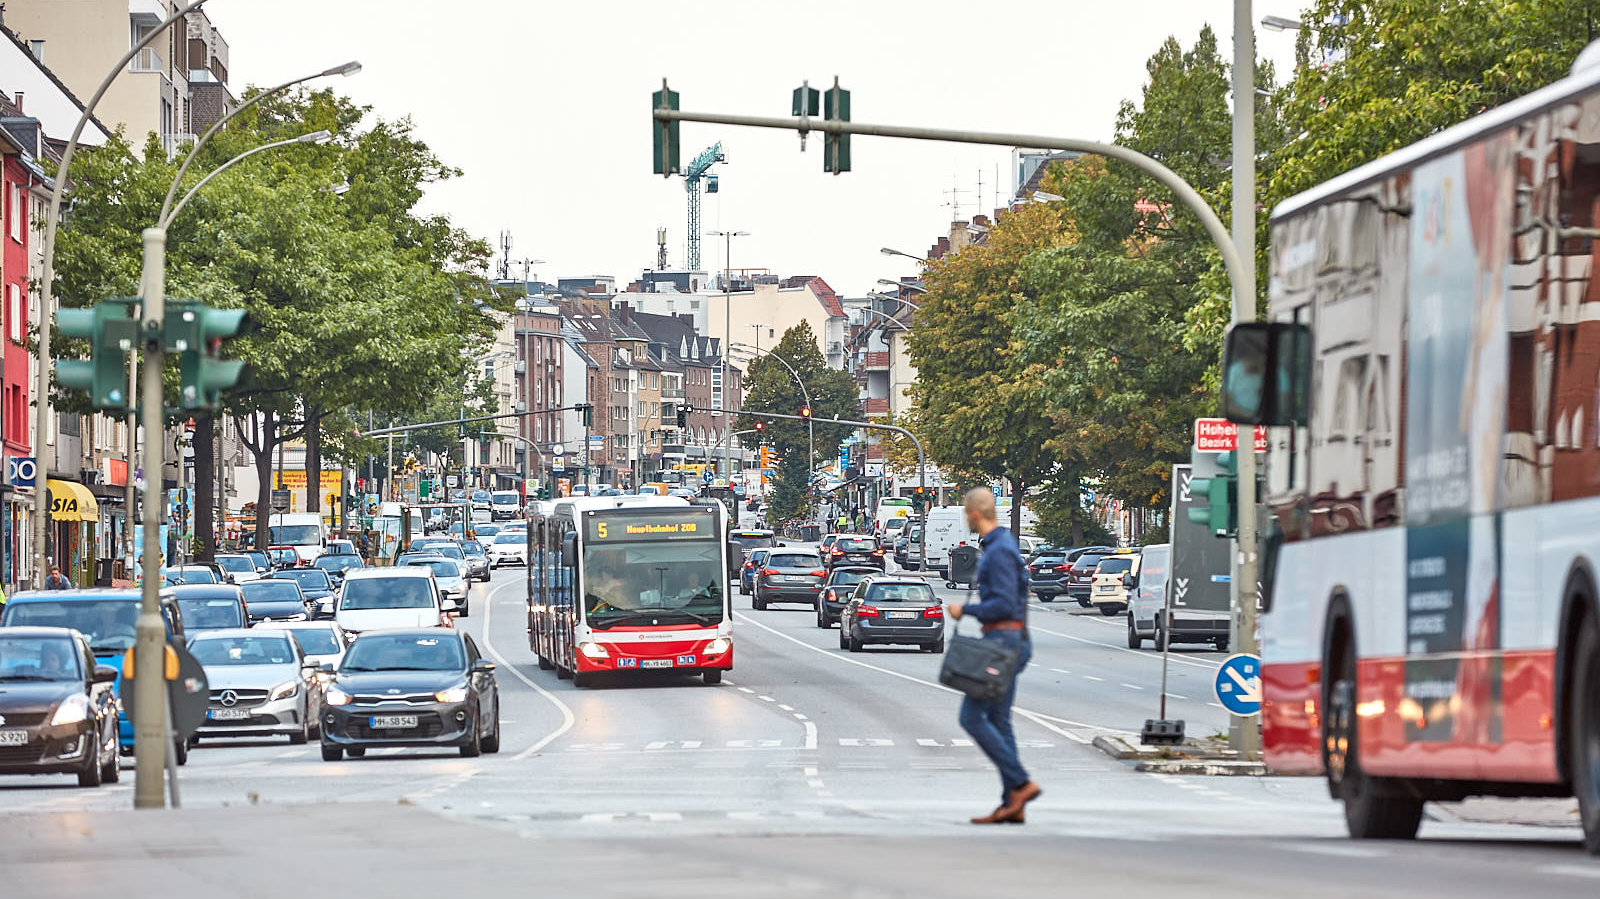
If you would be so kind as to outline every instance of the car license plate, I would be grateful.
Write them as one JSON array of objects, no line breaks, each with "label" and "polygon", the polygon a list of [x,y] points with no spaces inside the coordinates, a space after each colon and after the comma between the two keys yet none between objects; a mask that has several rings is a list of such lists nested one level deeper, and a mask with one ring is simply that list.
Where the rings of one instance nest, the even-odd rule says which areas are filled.
[{"label": "car license plate", "polygon": [[919,613],[915,611],[889,611],[886,616],[892,619],[910,619],[918,617]]},{"label": "car license plate", "polygon": [[369,727],[376,729],[415,728],[418,724],[418,717],[414,715],[391,715],[389,716],[370,716],[369,721]]},{"label": "car license plate", "polygon": [[214,708],[209,710],[209,718],[212,720],[241,720],[248,719],[251,715],[250,711],[246,709],[234,708]]},{"label": "car license plate", "polygon": [[673,667],[673,662],[669,659],[645,659],[640,661],[640,667],[645,668],[669,668]]},{"label": "car license plate", "polygon": [[0,731],[0,746],[13,746],[26,745],[28,741],[29,731],[22,729],[6,729]]},{"label": "car license plate", "polygon": [[852,561],[866,561],[867,556],[858,554],[849,555],[849,559]]}]

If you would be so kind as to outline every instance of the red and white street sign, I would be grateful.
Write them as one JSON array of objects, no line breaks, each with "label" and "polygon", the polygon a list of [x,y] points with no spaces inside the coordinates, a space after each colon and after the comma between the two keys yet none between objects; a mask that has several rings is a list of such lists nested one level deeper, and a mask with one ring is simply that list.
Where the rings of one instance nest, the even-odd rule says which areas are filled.
[{"label": "red and white street sign", "polygon": [[[1194,450],[1198,452],[1217,453],[1236,451],[1238,425],[1221,418],[1201,418],[1195,420],[1194,433]],[[1254,430],[1254,448],[1257,453],[1265,453],[1268,448],[1267,429],[1263,426],[1257,425]]]}]

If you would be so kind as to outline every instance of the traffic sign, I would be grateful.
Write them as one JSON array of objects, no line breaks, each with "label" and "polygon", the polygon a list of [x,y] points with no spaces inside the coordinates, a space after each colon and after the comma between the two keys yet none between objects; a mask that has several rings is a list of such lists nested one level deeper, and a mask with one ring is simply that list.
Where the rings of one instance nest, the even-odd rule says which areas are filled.
[{"label": "traffic sign", "polygon": [[6,457],[6,482],[13,487],[34,487],[37,476],[37,461],[35,457]]},{"label": "traffic sign", "polygon": [[554,459],[551,464],[551,471],[554,473],[561,473],[565,471],[564,461],[560,458]]},{"label": "traffic sign", "polygon": [[[166,652],[176,659],[176,672],[167,671],[169,706],[173,719],[169,724],[176,732],[179,740],[187,740],[207,718],[209,703],[209,684],[203,668],[196,658],[184,647],[175,643],[167,643]],[[123,712],[130,721],[137,721],[134,703],[136,669],[132,666],[130,656],[134,650],[130,649],[124,659],[124,675],[119,694]]]},{"label": "traffic sign", "polygon": [[274,509],[280,512],[288,510],[291,506],[291,497],[289,489],[275,489],[271,491],[271,504]]},{"label": "traffic sign", "polygon": [[605,438],[603,435],[591,435],[589,438],[589,442],[591,446],[603,445]]},{"label": "traffic sign", "polygon": [[1261,707],[1260,657],[1252,654],[1238,653],[1227,658],[1218,670],[1214,684],[1217,700],[1225,709],[1235,715],[1246,716],[1259,714]]},{"label": "traffic sign", "polygon": [[[1200,418],[1195,420],[1193,447],[1196,452],[1213,453],[1232,452],[1237,450],[1237,425],[1224,419],[1216,418]],[[1254,447],[1256,452],[1263,453],[1268,450],[1267,430],[1264,426],[1256,425],[1254,432]]]}]

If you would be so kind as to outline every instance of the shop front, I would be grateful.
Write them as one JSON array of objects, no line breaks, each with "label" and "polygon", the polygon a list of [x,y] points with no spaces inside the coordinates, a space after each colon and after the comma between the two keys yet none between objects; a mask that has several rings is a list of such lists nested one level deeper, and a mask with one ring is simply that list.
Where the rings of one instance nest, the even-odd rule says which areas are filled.
[{"label": "shop front", "polygon": [[93,494],[83,484],[72,481],[52,479],[47,482],[51,518],[47,554],[52,564],[59,565],[62,571],[76,586],[92,586],[94,582],[93,562],[97,557],[96,531],[100,524],[99,507]]}]

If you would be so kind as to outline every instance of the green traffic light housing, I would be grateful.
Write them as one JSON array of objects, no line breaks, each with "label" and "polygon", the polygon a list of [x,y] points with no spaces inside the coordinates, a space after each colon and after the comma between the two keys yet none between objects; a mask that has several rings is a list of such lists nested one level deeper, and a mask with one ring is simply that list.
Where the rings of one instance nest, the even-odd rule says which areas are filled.
[{"label": "green traffic light housing", "polygon": [[1237,460],[1234,452],[1224,452],[1217,455],[1218,474],[1209,478],[1193,478],[1190,483],[1191,495],[1206,498],[1207,505],[1193,504],[1186,511],[1188,518],[1192,522],[1206,525],[1216,537],[1233,537],[1237,532],[1238,517],[1237,498]]},{"label": "green traffic light housing", "polygon": [[90,360],[55,360],[54,366],[57,382],[64,387],[88,392],[93,406],[98,409],[125,409],[129,408],[128,385],[128,357],[135,349],[139,326],[133,317],[134,299],[116,298],[85,308],[64,308],[57,311],[56,324],[63,335],[88,340],[90,347]]},{"label": "green traffic light housing", "polygon": [[[850,134],[827,133],[824,142],[824,171],[836,174],[851,171],[850,153]],[[831,121],[849,122],[851,117],[850,104],[850,92],[840,86],[836,75],[833,86],[824,94],[824,119]]]},{"label": "green traffic light housing", "polygon": [[219,354],[222,341],[253,330],[253,324],[244,310],[214,308],[195,301],[176,301],[168,304],[163,330],[163,344],[166,351],[180,353],[180,406],[184,409],[213,409],[219,404],[222,391],[236,385],[244,375],[245,362],[222,358]]}]

